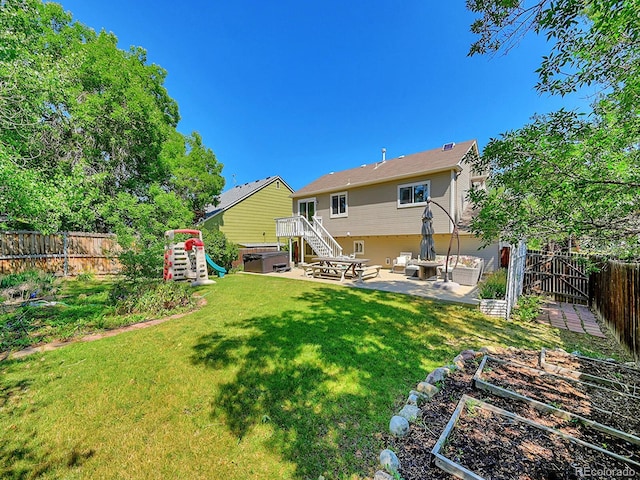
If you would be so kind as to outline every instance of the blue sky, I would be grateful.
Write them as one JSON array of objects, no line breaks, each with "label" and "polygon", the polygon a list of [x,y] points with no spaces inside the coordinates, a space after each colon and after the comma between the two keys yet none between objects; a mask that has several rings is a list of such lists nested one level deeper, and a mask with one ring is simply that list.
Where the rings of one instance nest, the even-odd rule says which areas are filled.
[{"label": "blue sky", "polygon": [[198,131],[223,165],[226,188],[272,175],[280,175],[296,190],[324,174],[380,160],[383,146],[389,158],[440,147],[443,143],[477,139],[481,150],[493,136],[525,125],[533,114],[586,105],[587,99],[540,96],[534,88],[540,57],[550,50],[543,38],[528,37],[507,56],[466,56],[474,37],[468,29],[474,18],[462,0],[434,1],[254,0],[171,2],[163,0],[68,0],[59,2],[83,24],[115,33],[123,50],[134,44],[147,49],[149,62],[162,66],[168,73],[165,86],[180,107],[181,121],[178,128],[183,134]]}]

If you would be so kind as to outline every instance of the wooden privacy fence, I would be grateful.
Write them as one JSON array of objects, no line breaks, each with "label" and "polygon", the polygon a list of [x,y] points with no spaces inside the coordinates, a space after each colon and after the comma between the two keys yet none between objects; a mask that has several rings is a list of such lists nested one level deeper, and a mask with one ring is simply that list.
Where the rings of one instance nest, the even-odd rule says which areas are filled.
[{"label": "wooden privacy fence", "polygon": [[589,303],[589,286],[588,257],[582,254],[534,251],[528,251],[525,269],[524,282],[524,291],[531,293],[545,293],[553,296],[556,301],[585,304]]},{"label": "wooden privacy fence", "polygon": [[[612,330],[620,341],[634,356],[637,362],[640,358],[640,264],[623,262],[587,256],[583,254],[529,251],[527,255],[524,284],[525,292],[552,295],[556,301],[589,304]],[[589,272],[589,266],[594,264],[598,267],[598,271]]]},{"label": "wooden privacy fence", "polygon": [[11,231],[9,232],[0,232],[0,274],[16,273],[31,269],[35,269],[59,275],[75,275],[85,272],[91,272],[97,275],[119,273],[120,265],[117,259],[118,246],[114,235],[108,234],[77,232],[66,232],[46,235],[39,232],[27,231]]},{"label": "wooden privacy fence", "polygon": [[590,280],[591,304],[601,318],[613,331],[621,343],[627,347],[634,356],[637,362],[640,358],[640,264],[630,264],[612,260],[602,262],[600,271],[591,274]]}]

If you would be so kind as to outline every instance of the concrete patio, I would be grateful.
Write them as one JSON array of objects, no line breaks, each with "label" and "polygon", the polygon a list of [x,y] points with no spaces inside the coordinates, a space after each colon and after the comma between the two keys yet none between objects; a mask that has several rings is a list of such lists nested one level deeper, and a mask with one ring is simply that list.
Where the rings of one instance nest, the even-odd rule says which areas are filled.
[{"label": "concrete patio", "polygon": [[400,273],[393,273],[386,269],[381,269],[378,277],[370,278],[360,282],[355,279],[346,279],[343,283],[338,280],[309,277],[305,276],[302,269],[295,267],[288,272],[263,274],[266,275],[320,283],[325,283],[353,288],[358,288],[393,292],[471,305],[476,305],[480,302],[476,297],[477,287],[461,285],[454,290],[447,290],[436,287],[437,283],[433,280],[420,280],[416,277],[408,277]]}]

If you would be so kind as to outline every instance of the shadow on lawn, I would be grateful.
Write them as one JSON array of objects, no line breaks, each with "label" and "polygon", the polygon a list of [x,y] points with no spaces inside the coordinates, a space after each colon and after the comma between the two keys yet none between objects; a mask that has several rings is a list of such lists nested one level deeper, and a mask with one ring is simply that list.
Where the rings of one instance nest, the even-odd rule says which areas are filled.
[{"label": "shadow on lawn", "polygon": [[[333,478],[343,478],[369,471],[375,467],[389,419],[410,388],[426,376],[425,365],[435,367],[449,362],[463,348],[478,347],[486,343],[524,341],[531,333],[515,326],[506,331],[498,322],[490,323],[474,310],[407,296],[405,303],[399,303],[397,295],[375,291],[317,288],[299,296],[300,310],[283,311],[278,315],[249,317],[227,326],[241,328],[242,334],[226,334],[236,328],[225,329],[200,338],[194,347],[193,362],[215,369],[231,367],[238,373],[227,383],[219,386],[212,402],[212,417],[223,419],[226,426],[241,440],[257,424],[268,422],[274,428],[267,445],[297,467],[296,478],[317,478],[320,474]],[[486,340],[478,335],[478,331],[486,332]]]}]

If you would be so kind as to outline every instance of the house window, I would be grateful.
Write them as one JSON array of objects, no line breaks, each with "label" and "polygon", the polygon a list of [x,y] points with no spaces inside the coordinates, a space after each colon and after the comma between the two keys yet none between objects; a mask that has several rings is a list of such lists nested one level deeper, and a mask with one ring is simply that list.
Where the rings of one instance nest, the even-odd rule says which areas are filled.
[{"label": "house window", "polygon": [[276,181],[276,189],[280,189],[280,181]]},{"label": "house window", "polygon": [[340,193],[331,195],[331,218],[342,217],[348,217],[347,195],[346,191]]},{"label": "house window", "polygon": [[430,194],[430,181],[425,181],[401,185],[398,186],[398,208],[421,205],[425,205]]},{"label": "house window", "polygon": [[364,255],[364,241],[362,240],[358,240],[353,242],[353,250],[355,255]]}]

